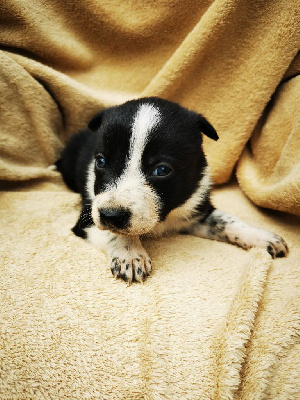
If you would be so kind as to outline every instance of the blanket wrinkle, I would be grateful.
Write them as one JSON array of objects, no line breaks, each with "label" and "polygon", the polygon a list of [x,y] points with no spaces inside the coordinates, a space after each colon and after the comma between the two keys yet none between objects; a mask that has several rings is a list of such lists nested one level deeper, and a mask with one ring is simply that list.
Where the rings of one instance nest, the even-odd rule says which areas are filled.
[{"label": "blanket wrinkle", "polygon": [[227,315],[222,332],[217,335],[219,339],[218,348],[218,364],[217,389],[214,395],[215,399],[223,399],[232,398],[239,387],[241,367],[246,357],[246,347],[251,335],[253,328],[255,319],[264,288],[268,271],[271,265],[271,259],[262,251],[254,253],[248,267],[245,271],[242,283],[237,294],[234,298]]},{"label": "blanket wrinkle", "polygon": [[243,153],[237,165],[237,177],[241,186],[247,195],[257,204],[261,206],[277,209],[295,214],[300,214],[300,162],[299,153],[294,149],[299,149],[300,143],[300,115],[299,111],[300,103],[300,76],[295,76],[280,86],[272,99],[272,107],[269,107],[264,116],[263,124],[259,122],[251,138],[249,146],[244,148]]},{"label": "blanket wrinkle", "polygon": [[[296,400],[300,391],[299,289],[300,255],[299,246],[300,224],[300,59],[300,0],[255,1],[243,0],[176,0],[152,2],[80,0],[75,2],[20,0],[7,0],[0,4],[0,303],[0,400],[45,399],[146,400],[244,399]],[[259,227],[279,234],[287,241],[290,252],[288,258],[272,260],[268,254],[257,248],[247,252],[235,246],[189,236],[171,236],[143,243],[153,260],[153,273],[142,285],[134,284],[128,287],[111,276],[106,256],[71,233],[80,209],[80,197],[65,187],[60,175],[50,167],[59,157],[65,143],[74,132],[85,127],[92,116],[105,108],[136,98],[153,95],[165,97],[203,114],[217,130],[220,139],[215,143],[204,136],[204,148],[216,186],[212,195],[215,206]]]},{"label": "blanket wrinkle", "polygon": [[[247,356],[253,361],[246,367],[245,378],[240,389],[240,399],[249,398],[249,393],[254,398],[258,397],[260,393],[263,393],[267,399],[272,391],[269,381],[277,382],[278,376],[272,374],[281,366],[280,361],[286,356],[287,350],[296,356],[297,348],[295,350],[295,339],[299,338],[300,330],[299,305],[299,298],[294,298],[284,304],[277,321],[267,318],[266,321],[261,321],[260,315],[257,320],[257,324],[263,324],[265,335],[257,337],[257,348],[249,347],[254,351]],[[297,378],[293,386],[285,388],[285,397],[292,398],[299,391],[300,384]],[[272,342],[268,341],[266,332],[272,332],[274,339]],[[284,386],[284,381],[280,381],[280,385]]]}]

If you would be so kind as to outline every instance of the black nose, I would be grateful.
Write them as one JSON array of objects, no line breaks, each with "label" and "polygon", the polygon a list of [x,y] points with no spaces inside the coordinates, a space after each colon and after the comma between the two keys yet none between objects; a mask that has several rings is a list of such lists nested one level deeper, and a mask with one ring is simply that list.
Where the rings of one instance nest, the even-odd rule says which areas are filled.
[{"label": "black nose", "polygon": [[101,209],[100,212],[100,219],[102,224],[108,227],[114,227],[120,229],[124,229],[128,227],[131,214],[128,210],[120,208],[121,209]]}]

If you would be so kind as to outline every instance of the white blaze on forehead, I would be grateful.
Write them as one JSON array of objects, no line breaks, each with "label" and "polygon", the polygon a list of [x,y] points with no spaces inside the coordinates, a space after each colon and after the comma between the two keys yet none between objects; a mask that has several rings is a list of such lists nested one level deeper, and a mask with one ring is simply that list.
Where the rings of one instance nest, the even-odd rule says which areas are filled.
[{"label": "white blaze on forehead", "polygon": [[91,200],[95,198],[95,194],[94,189],[95,181],[96,177],[95,172],[95,165],[94,158],[90,163],[87,172],[87,178],[86,185],[85,189],[88,196]]},{"label": "white blaze on forehead", "polygon": [[143,152],[148,140],[150,131],[159,124],[160,120],[160,111],[154,105],[150,104],[142,104],[139,108],[134,118],[132,129],[132,135],[130,141],[129,161],[128,166],[131,169],[140,169],[140,164]]}]

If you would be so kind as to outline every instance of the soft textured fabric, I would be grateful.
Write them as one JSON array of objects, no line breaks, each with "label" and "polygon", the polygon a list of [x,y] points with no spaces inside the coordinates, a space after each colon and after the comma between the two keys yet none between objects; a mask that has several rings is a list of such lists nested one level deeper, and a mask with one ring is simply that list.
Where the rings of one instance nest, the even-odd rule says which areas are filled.
[{"label": "soft textured fabric", "polygon": [[76,220],[80,202],[79,195],[53,187],[43,191],[7,192],[1,195],[1,240],[2,250],[0,276],[0,304],[1,354],[0,399],[30,399],[170,399],[296,399],[300,390],[299,295],[299,226],[294,218],[272,213],[263,213],[251,205],[235,185],[216,190],[214,203],[227,211],[236,203],[235,214],[256,225],[274,230],[286,239],[290,247],[290,257],[273,261],[266,252],[254,249],[249,252],[227,244],[188,236],[175,236],[144,243],[153,261],[154,271],[144,284],[133,284],[129,287],[122,281],[113,278],[104,255],[79,238],[75,237],[70,230]]},{"label": "soft textured fabric", "polygon": [[[296,0],[206,0],[199,2],[188,0],[160,0],[155,2],[111,1],[6,0],[0,3],[0,362],[0,400],[71,399],[169,400],[222,399],[297,399],[300,392],[299,293],[300,252],[299,247],[299,217],[275,211],[259,210],[249,199],[261,206],[300,215],[299,136],[300,2]],[[188,236],[174,236],[144,243],[153,261],[154,271],[143,285],[135,284],[129,286],[112,278],[105,256],[70,232],[79,212],[80,197],[66,189],[58,173],[48,168],[58,157],[68,137],[86,124],[95,112],[130,99],[154,95],[170,99],[204,114],[215,127],[220,138],[216,143],[204,137],[204,145],[214,182],[222,184],[213,195],[216,206],[255,225],[282,235],[289,245],[290,253],[286,259],[272,260],[266,252],[256,249],[247,252],[234,246]],[[236,171],[239,185],[227,182]]]}]

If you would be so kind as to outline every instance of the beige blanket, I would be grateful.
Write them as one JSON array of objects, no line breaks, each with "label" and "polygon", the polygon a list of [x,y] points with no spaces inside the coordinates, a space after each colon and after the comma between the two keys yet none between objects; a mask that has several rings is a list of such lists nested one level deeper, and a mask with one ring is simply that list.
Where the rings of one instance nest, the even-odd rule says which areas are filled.
[{"label": "beige blanket", "polygon": [[[7,0],[0,4],[0,271],[0,399],[121,399],[126,400],[155,399],[297,399],[300,392],[300,351],[299,336],[300,314],[300,283],[299,218],[295,214],[300,214],[300,111],[299,1],[264,1],[228,0],[136,2],[130,1],[59,1]],[[112,277],[104,255],[70,232],[79,212],[80,197],[66,189],[58,173],[48,168],[58,157],[66,139],[74,132],[84,126],[92,115],[103,108],[129,99],[155,94],[176,101],[204,114],[217,129],[220,139],[217,143],[203,139],[214,181],[222,185],[213,192],[215,205],[253,224],[282,235],[291,248],[288,258],[272,261],[268,253],[255,249],[248,252],[226,244],[187,236],[176,236],[145,243],[154,263],[153,275],[142,285],[128,286]],[[276,211],[258,209],[249,199],[259,205]],[[238,185],[232,177],[236,171]]]}]

